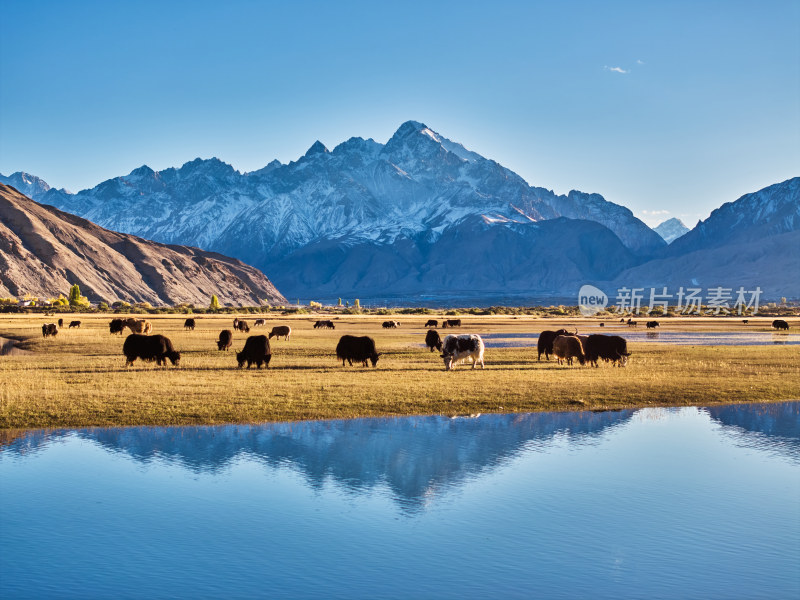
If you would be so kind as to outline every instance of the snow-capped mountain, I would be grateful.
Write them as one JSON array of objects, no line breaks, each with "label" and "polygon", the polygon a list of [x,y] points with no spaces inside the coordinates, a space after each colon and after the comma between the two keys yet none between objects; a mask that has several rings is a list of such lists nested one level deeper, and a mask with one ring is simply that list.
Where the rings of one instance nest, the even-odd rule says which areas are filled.
[{"label": "snow-capped mountain", "polygon": [[682,236],[690,230],[679,218],[670,218],[652,229],[664,239],[668,245],[678,238]]},{"label": "snow-capped mountain", "polygon": [[43,180],[36,176],[23,172],[15,172],[9,176],[5,176],[0,173],[0,183],[11,186],[30,198],[37,199],[41,198],[51,187]]},{"label": "snow-capped mountain", "polygon": [[608,202],[598,195],[573,192],[563,197],[543,188],[532,187],[517,174],[414,121],[404,123],[385,145],[371,139],[351,138],[330,151],[318,141],[298,160],[285,165],[275,161],[254,172],[240,173],[218,159],[194,160],[180,167],[156,172],[145,166],[74,195],[52,190],[41,197],[41,201],[77,214],[105,227],[168,243],[190,244],[231,255],[264,269],[311,244],[332,240],[350,247],[361,244],[390,245],[401,239],[421,240],[430,245],[440,238],[444,230],[471,216],[478,216],[490,224],[532,223],[563,216],[596,221],[611,229],[636,256],[650,256],[664,245],[662,239],[624,207]]},{"label": "snow-capped mountain", "polygon": [[797,178],[749,195],[714,212],[709,219],[668,246],[661,236],[635,217],[631,211],[594,194],[572,191],[565,196],[527,183],[519,175],[415,121],[405,122],[385,144],[355,136],[330,150],[317,140],[301,158],[285,165],[276,160],[257,170],[243,174],[218,159],[194,159],[181,167],[155,171],[145,166],[76,194],[52,189],[32,195],[39,201],[79,215],[102,226],[165,243],[188,244],[236,257],[265,271],[287,297],[395,295],[474,291],[476,297],[497,297],[506,292],[573,296],[578,282],[613,281],[621,271],[633,269],[649,281],[659,274],[655,271],[636,271],[637,265],[722,245],[737,239],[748,242],[798,228]]}]

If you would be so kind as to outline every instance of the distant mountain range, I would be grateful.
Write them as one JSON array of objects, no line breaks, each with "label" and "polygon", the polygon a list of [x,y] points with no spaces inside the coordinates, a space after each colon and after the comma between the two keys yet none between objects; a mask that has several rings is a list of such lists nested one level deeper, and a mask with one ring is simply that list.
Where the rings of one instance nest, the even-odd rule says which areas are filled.
[{"label": "distant mountain range", "polygon": [[[188,244],[234,256],[265,271],[287,297],[321,299],[341,297],[396,298],[401,303],[423,303],[432,298],[472,298],[481,304],[511,297],[535,299],[575,296],[582,283],[615,283],[623,276],[642,276],[644,280],[711,280],[717,258],[695,257],[691,266],[679,260],[688,253],[761,240],[797,230],[797,177],[724,206],[670,245],[623,206],[609,202],[599,195],[573,191],[564,196],[526,183],[519,175],[416,122],[408,121],[383,145],[371,139],[351,138],[330,150],[316,141],[300,159],[285,165],[275,161],[256,171],[242,174],[218,159],[198,160],[157,172],[145,166],[76,194],[51,188],[36,177],[17,173],[6,179],[24,182],[34,199],[79,215],[102,226],[165,243]],[[770,279],[776,286],[773,296],[800,296],[800,285],[773,277],[768,261],[759,262],[757,247],[749,247],[739,262],[762,271],[744,274],[738,280]],[[774,250],[792,258],[796,253],[779,239]],[[727,227],[743,230],[732,238]],[[736,256],[740,251],[733,247],[725,256]],[[646,269],[651,262],[659,269]]]},{"label": "distant mountain range", "polygon": [[0,297],[20,297],[26,294],[46,298],[68,293],[71,285],[78,282],[82,293],[91,300],[148,302],[154,305],[189,303],[208,306],[212,295],[217,295],[220,303],[238,305],[283,304],[287,303],[263,273],[235,259],[190,247],[160,244],[129,235],[109,231],[79,217],[39,204],[10,187],[0,183]]},{"label": "distant mountain range", "polygon": [[668,245],[676,239],[682,236],[690,230],[684,224],[679,218],[672,218],[663,222],[653,229],[654,231],[660,235]]}]

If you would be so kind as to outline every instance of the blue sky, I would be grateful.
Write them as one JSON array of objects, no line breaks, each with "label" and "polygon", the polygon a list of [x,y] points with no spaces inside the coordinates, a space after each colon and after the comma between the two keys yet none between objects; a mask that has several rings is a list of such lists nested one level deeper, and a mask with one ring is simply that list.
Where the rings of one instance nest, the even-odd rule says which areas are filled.
[{"label": "blue sky", "polygon": [[676,215],[691,225],[722,203],[800,174],[800,0],[779,2],[346,2],[166,1],[109,2],[4,0],[0,56],[0,173],[22,170],[40,176],[52,185],[78,191],[146,164],[160,170],[199,157],[217,157],[243,171],[258,169],[276,157],[284,163],[299,157],[318,138],[330,148],[354,135],[385,142],[401,123],[412,118],[519,173],[531,184],[566,193],[572,189],[598,193],[629,208],[651,225]]}]

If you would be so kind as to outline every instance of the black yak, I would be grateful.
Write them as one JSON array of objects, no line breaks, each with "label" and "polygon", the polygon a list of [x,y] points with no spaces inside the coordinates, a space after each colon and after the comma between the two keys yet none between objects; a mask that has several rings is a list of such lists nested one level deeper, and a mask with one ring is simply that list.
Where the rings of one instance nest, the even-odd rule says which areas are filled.
[{"label": "black yak", "polygon": [[257,368],[261,368],[262,364],[267,367],[271,359],[271,352],[269,342],[267,336],[263,335],[257,336],[249,336],[246,341],[243,350],[236,355],[239,368],[242,368],[246,361],[248,370],[252,364],[256,364]]},{"label": "black yak", "polygon": [[442,341],[438,332],[433,329],[429,329],[426,335],[425,343],[432,353],[436,349],[442,352]]},{"label": "black yak", "polygon": [[231,347],[232,343],[233,335],[231,330],[221,330],[217,343],[219,351],[227,350]]},{"label": "black yak", "polygon": [[126,358],[126,366],[132,365],[137,358],[147,361],[155,360],[159,366],[166,365],[167,358],[174,366],[178,366],[180,359],[180,353],[175,350],[170,339],[162,335],[158,334],[152,336],[133,333],[129,335],[126,339],[123,345],[123,352]]},{"label": "black yak", "polygon": [[351,365],[355,362],[368,366],[368,361],[371,361],[374,368],[377,364],[380,354],[376,352],[375,343],[373,339],[367,336],[359,336],[345,335],[340,338],[336,348],[336,354],[345,367],[345,361]]}]

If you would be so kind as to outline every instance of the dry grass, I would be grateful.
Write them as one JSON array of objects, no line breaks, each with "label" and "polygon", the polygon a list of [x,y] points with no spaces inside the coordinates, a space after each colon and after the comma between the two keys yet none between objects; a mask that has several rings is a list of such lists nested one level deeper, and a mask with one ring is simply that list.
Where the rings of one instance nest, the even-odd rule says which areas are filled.
[{"label": "dry grass", "polygon": [[[237,370],[233,349],[241,349],[245,334],[236,334],[231,352],[217,352],[215,342],[220,329],[231,328],[231,317],[199,316],[195,332],[183,331],[184,316],[151,316],[155,332],[169,336],[183,355],[180,368],[160,368],[145,362],[126,369],[121,351],[123,337],[108,334],[108,316],[77,316],[84,323],[80,329],[62,330],[56,338],[41,338],[42,316],[0,315],[0,336],[17,338],[32,354],[0,357],[0,429],[86,426],[209,424],[387,415],[444,414],[617,408],[775,401],[800,398],[800,346],[676,346],[654,343],[630,344],[634,353],[627,369],[558,366],[553,362],[537,362],[535,348],[489,348],[486,352],[487,369],[474,371],[467,365],[446,373],[440,358],[422,347],[427,316],[395,317],[404,324],[399,330],[383,330],[380,324],[386,317],[345,316],[336,320],[337,330],[313,330],[314,317],[267,317],[267,329],[276,324],[291,324],[293,331],[290,342],[272,340],[273,359],[268,370]],[[572,325],[586,332],[594,321],[542,319],[527,317],[464,317],[461,332],[498,333],[534,332]],[[345,333],[374,336],[382,356],[377,368],[342,367],[333,354],[338,338]],[[717,331],[726,330],[768,331],[771,319],[752,319],[746,327],[739,320],[661,319],[662,331],[677,330]],[[625,334],[625,330],[608,327],[594,331]],[[266,333],[263,329],[251,329],[251,334]]]}]

